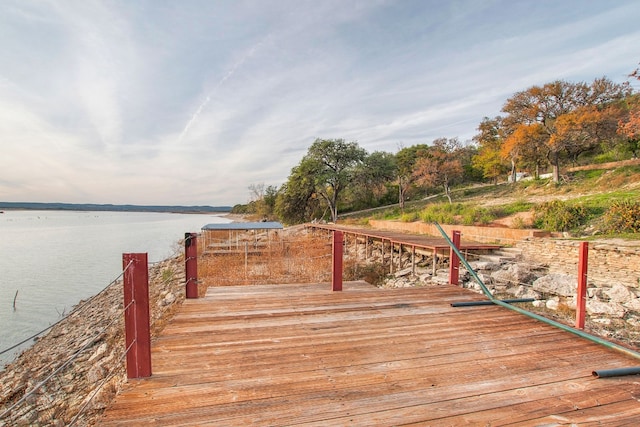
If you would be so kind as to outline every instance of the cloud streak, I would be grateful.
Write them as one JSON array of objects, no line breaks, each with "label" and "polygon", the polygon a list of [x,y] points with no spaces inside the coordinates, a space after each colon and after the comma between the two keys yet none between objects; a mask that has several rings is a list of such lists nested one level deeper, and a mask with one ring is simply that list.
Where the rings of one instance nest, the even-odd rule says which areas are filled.
[{"label": "cloud streak", "polygon": [[178,139],[178,143],[182,143],[184,138],[198,118],[204,109],[211,101],[211,97],[214,96],[219,89],[226,81],[232,77],[235,73],[245,62],[251,58],[264,42],[264,40],[262,40],[250,48],[247,53],[242,56],[216,84],[214,88],[210,91],[203,102],[201,103],[185,126]]}]

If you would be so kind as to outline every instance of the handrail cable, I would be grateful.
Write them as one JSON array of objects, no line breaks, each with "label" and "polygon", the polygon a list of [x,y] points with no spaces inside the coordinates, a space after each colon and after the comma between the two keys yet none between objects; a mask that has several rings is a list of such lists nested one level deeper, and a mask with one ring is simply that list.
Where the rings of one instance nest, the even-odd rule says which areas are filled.
[{"label": "handrail cable", "polygon": [[120,279],[131,265],[133,263],[133,259],[129,263],[118,276],[111,281],[107,286],[97,293],[88,299],[83,302],[71,312],[67,316],[63,317],[54,323],[42,330],[25,339],[14,345],[4,350],[0,351],[0,355],[4,354],[14,349],[38,336],[51,329],[72,315],[76,315],[78,313],[83,309],[95,298]]},{"label": "handrail cable", "polygon": [[[110,375],[104,378],[98,386],[93,391],[88,398],[80,408],[74,417],[69,423],[69,427],[73,426],[79,418],[84,412],[86,408],[92,401],[98,393],[106,383],[108,381],[115,377],[118,373],[117,369]],[[127,348],[120,358],[116,361],[115,365],[119,365],[126,356],[132,347],[136,342],[135,338]]]},{"label": "handrail cable", "polygon": [[[13,409],[29,397],[59,372],[79,356],[79,355],[96,342],[99,337],[112,325],[120,319],[116,317],[111,321],[105,327],[92,338],[87,341],[82,347],[70,356],[64,363],[54,370],[51,374],[34,386],[31,390],[4,412],[0,414],[0,418],[4,417],[7,414]],[[131,301],[125,309],[119,311],[123,311],[131,305],[135,301]]]}]

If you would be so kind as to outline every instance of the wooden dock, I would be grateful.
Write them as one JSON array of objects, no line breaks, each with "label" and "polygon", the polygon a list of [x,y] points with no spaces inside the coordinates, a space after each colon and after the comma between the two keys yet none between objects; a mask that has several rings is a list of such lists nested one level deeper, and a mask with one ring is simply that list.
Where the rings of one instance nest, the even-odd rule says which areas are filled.
[{"label": "wooden dock", "polygon": [[256,425],[283,426],[385,426],[416,425],[431,426],[638,425],[640,418],[640,379],[636,376],[595,379],[591,371],[640,365],[640,361],[498,306],[450,307],[451,302],[485,299],[480,295],[452,286],[397,289],[379,289],[362,282],[345,282],[344,291],[332,293],[328,284],[239,286],[210,288],[205,298],[186,301],[152,347],[153,377],[131,381],[105,413],[99,425],[242,426]]},{"label": "wooden dock", "polygon": [[[359,238],[367,238],[373,240],[379,240],[383,242],[388,242],[393,246],[401,246],[418,248],[435,252],[445,251],[447,255],[450,247],[444,238],[440,237],[429,236],[421,234],[412,234],[400,232],[380,230],[331,224],[306,224],[306,227],[317,230],[324,230],[329,232],[338,231],[342,231],[346,236],[350,235]],[[473,251],[492,250],[499,249],[503,245],[482,243],[475,242],[462,239],[460,249],[464,251],[473,250]]]}]

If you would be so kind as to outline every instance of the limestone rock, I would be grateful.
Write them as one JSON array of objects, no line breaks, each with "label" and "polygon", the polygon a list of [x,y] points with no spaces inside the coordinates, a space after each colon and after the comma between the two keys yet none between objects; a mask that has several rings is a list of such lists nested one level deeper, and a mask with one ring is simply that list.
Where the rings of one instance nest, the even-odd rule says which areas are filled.
[{"label": "limestone rock", "polygon": [[559,298],[555,297],[557,298],[552,298],[546,301],[546,308],[552,310],[557,310],[559,306]]},{"label": "limestone rock", "polygon": [[394,273],[394,276],[397,278],[407,276],[412,274],[413,270],[411,267],[410,267],[398,271]]},{"label": "limestone rock", "polygon": [[528,265],[520,264],[511,264],[504,268],[490,274],[495,283],[500,283],[512,286],[516,286],[524,283],[528,283],[535,278],[535,276]]},{"label": "limestone rock", "polygon": [[639,312],[640,312],[640,299],[636,298],[624,304],[625,307],[632,311]]},{"label": "limestone rock", "polygon": [[500,269],[500,264],[492,262],[486,261],[475,261],[469,263],[472,268],[476,271],[481,271],[479,270],[488,271],[495,271]]},{"label": "limestone rock", "polygon": [[636,297],[629,288],[621,284],[615,283],[606,293],[608,295],[611,302],[622,303],[626,303],[630,302],[636,298]]},{"label": "limestone rock", "polygon": [[533,282],[533,289],[538,292],[547,293],[568,297],[575,295],[577,288],[577,283],[576,278],[568,275],[555,273],[552,273],[537,279]]},{"label": "limestone rock", "polygon": [[610,302],[608,303],[600,301],[594,300],[590,300],[592,301],[587,301],[586,306],[587,313],[591,315],[604,315],[616,318],[623,318],[626,313],[625,308],[621,304],[617,303]]}]

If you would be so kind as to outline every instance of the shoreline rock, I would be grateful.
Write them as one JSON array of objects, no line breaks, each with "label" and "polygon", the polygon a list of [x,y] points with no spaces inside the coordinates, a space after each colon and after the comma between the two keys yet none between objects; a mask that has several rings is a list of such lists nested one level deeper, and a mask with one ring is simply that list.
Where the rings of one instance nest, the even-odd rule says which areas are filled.
[{"label": "shoreline rock", "polygon": [[[93,425],[126,381],[124,350],[123,282],[118,280],[89,300],[80,302],[67,317],[40,338],[0,372],[0,425],[61,426],[73,423],[79,426]],[[184,258],[180,256],[149,265],[149,290],[152,340],[161,330],[184,299]],[[40,382],[45,382],[38,390],[33,390]],[[65,364],[75,354],[74,361]],[[26,395],[25,399],[16,405]]]}]

